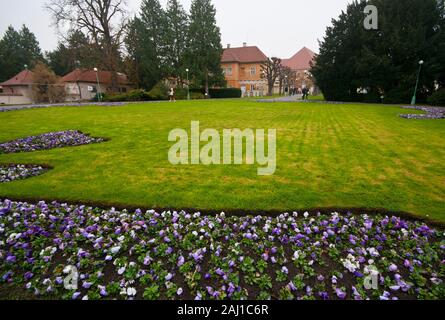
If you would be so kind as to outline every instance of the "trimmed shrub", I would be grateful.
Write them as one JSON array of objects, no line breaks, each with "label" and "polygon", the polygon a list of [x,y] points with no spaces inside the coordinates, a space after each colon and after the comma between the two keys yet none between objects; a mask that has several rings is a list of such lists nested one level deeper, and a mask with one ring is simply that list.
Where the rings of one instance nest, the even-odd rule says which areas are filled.
[{"label": "trimmed shrub", "polygon": [[149,92],[148,94],[150,98],[150,100],[166,100],[168,99],[168,95],[169,89],[163,82],[160,82],[152,88]]},{"label": "trimmed shrub", "polygon": [[427,100],[430,105],[437,106],[445,106],[445,88],[442,88],[435,92],[430,96],[428,98],[428,100]]},{"label": "trimmed shrub", "polygon": [[410,103],[412,96],[413,92],[405,90],[399,88],[395,88],[391,90],[384,94],[384,97],[383,102],[386,104],[406,104]]},{"label": "trimmed shrub", "polygon": [[127,96],[128,101],[146,101],[151,100],[151,98],[148,92],[144,91],[146,90],[136,89],[138,90],[133,90],[128,93]]},{"label": "trimmed shrub", "polygon": [[[175,96],[177,100],[187,100],[188,91],[187,88],[178,88],[176,89],[175,90]],[[203,99],[205,98],[205,96],[203,92],[200,91],[202,90],[194,90],[190,89],[190,97],[192,100]]]},{"label": "trimmed shrub", "polygon": [[241,89],[233,88],[219,88],[217,89],[209,89],[209,93],[210,97],[215,99],[224,98],[241,98],[242,94],[242,93]]},{"label": "trimmed shrub", "polygon": [[[149,92],[139,89],[133,90],[128,93],[102,93],[101,101],[106,102],[124,102],[143,101],[147,101],[168,100],[168,95],[169,89],[164,83],[159,83]],[[177,100],[187,100],[187,88],[176,88],[175,91],[175,95]],[[190,96],[192,100],[200,99],[204,99],[205,95],[201,91],[201,89],[190,89]],[[99,94],[97,94],[93,99],[94,102],[98,102]]]},{"label": "trimmed shrub", "polygon": [[192,92],[190,93],[191,97],[192,100],[196,100],[205,99],[205,94],[204,94],[200,92]]},{"label": "trimmed shrub", "polygon": [[366,103],[379,103],[382,101],[381,96],[381,95],[376,92],[370,92],[368,93],[363,95],[363,102]]},{"label": "trimmed shrub", "polygon": [[187,88],[176,88],[175,91],[175,96],[177,100],[186,100],[187,98],[187,92],[188,94]]},{"label": "trimmed shrub", "polygon": [[94,102],[98,102],[99,101],[99,97],[100,95],[100,100],[103,101],[109,101],[104,99],[106,99],[110,96],[107,97],[107,95],[103,93],[95,93],[97,94],[93,97],[92,101]]}]

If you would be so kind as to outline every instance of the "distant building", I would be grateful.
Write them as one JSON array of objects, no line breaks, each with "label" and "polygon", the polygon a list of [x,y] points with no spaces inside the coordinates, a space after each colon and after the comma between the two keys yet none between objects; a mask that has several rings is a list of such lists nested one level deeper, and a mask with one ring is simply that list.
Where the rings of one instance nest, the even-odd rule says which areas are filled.
[{"label": "distant building", "polygon": [[[67,96],[66,101],[75,101],[90,100],[94,98],[98,92],[104,93],[111,92],[112,78],[112,73],[109,71],[100,71],[96,72],[93,70],[76,69],[63,77],[62,76],[61,82],[65,83],[65,88]],[[134,88],[134,87],[129,81],[127,76],[121,73],[117,73],[117,80],[118,92],[125,93]],[[98,82],[99,80],[100,88],[98,88]]]},{"label": "distant building", "polygon": [[310,74],[311,64],[315,62],[316,54],[308,48],[304,47],[290,58],[282,60],[282,65],[291,69],[296,72],[296,79],[294,79],[294,82],[297,87],[301,89],[307,87],[309,88],[312,94],[317,93],[318,89],[315,87],[313,76]]},{"label": "distant building", "polygon": [[33,74],[32,71],[24,70],[12,78],[0,84],[0,104],[6,104],[10,105],[19,104],[29,104],[33,103],[32,86],[32,78]]},{"label": "distant building", "polygon": [[[111,72],[107,71],[100,71],[96,73],[94,70],[86,70],[76,69],[60,79],[60,83],[65,86],[66,98],[67,102],[92,100],[96,95],[98,91],[98,82],[97,77],[99,78],[100,88],[100,92],[106,93],[111,91]],[[33,79],[33,72],[28,70],[24,70],[12,78],[0,84],[0,104],[12,105],[17,104],[34,104],[32,91]],[[135,88],[129,81],[126,75],[121,73],[117,73],[117,80],[118,92],[123,93]]]},{"label": "distant building", "polygon": [[245,43],[242,47],[231,48],[229,44],[225,50],[224,50],[221,61],[222,67],[227,83],[228,87],[241,89],[243,96],[261,96],[266,94],[267,90],[267,81],[261,78],[261,65],[267,60],[267,56],[256,46],[249,46]]}]

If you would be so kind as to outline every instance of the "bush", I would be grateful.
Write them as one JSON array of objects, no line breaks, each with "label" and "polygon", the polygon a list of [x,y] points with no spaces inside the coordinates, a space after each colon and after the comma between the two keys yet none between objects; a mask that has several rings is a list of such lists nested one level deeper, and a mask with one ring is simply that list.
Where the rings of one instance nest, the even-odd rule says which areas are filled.
[{"label": "bush", "polygon": [[[159,83],[148,92],[144,90],[139,89],[133,90],[128,93],[101,93],[101,101],[106,102],[122,102],[143,101],[147,101],[168,100],[168,93],[170,89],[163,83]],[[203,99],[206,97],[205,96],[201,89],[190,89],[190,97],[192,100]],[[187,88],[176,88],[175,91],[175,95],[177,100],[187,100]],[[94,103],[99,101],[99,94],[97,94],[93,99]]]},{"label": "bush", "polygon": [[148,94],[150,98],[150,100],[166,100],[168,99],[168,95],[169,89],[163,82],[160,82],[152,88],[149,92]]},{"label": "bush", "polygon": [[[176,89],[175,90],[175,96],[177,100],[187,100],[188,92],[187,88],[178,88]],[[205,98],[205,96],[201,89],[190,89],[190,97],[192,100],[203,99]]]},{"label": "bush", "polygon": [[[153,94],[141,89],[131,90],[129,93],[108,93],[102,94],[101,101],[108,102],[123,102],[144,101],[163,100],[167,99],[165,94],[165,98],[160,97],[160,93],[157,91],[153,91]],[[92,100],[96,102],[99,101],[99,94],[95,94],[97,95]]]},{"label": "bush", "polygon": [[430,96],[428,98],[428,100],[427,100],[430,105],[437,106],[445,106],[445,88],[442,88],[435,92]]},{"label": "bush", "polygon": [[205,94],[200,92],[191,92],[190,95],[191,95],[191,99],[194,100],[205,99]]},{"label": "bush", "polygon": [[215,99],[224,98],[241,98],[242,94],[242,93],[241,89],[233,88],[220,88],[218,89],[210,89],[209,92],[210,97]]},{"label": "bush", "polygon": [[368,93],[363,95],[363,102],[366,103],[379,103],[382,101],[381,96],[379,93],[375,92],[370,92]]},{"label": "bush", "polygon": [[133,90],[128,93],[127,96],[128,100],[126,101],[147,101],[151,100],[151,98],[148,92],[144,91],[146,90],[136,89],[138,90]]},{"label": "bush", "polygon": [[386,104],[408,104],[412,101],[411,100],[413,94],[411,90],[407,91],[409,90],[399,88],[395,88],[391,90],[384,94],[384,97],[383,102]]},{"label": "bush", "polygon": [[188,93],[187,88],[177,88],[175,91],[175,96],[177,100],[186,100],[187,98]]}]

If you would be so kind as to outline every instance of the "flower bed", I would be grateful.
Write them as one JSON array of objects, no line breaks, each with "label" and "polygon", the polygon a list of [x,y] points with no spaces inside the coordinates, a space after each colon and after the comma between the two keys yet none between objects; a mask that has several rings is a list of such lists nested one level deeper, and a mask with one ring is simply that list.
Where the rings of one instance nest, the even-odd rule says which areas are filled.
[{"label": "flower bed", "polygon": [[48,133],[36,136],[33,136],[0,144],[0,153],[7,153],[30,152],[39,150],[43,150],[66,147],[69,146],[78,146],[83,145],[103,142],[104,138],[94,138],[74,130],[69,130],[60,132]]},{"label": "flower bed", "polygon": [[[0,288],[22,288],[26,292],[42,297],[73,299],[370,299],[445,299],[444,277],[445,273],[445,239],[443,231],[433,230],[423,223],[406,221],[397,217],[335,214],[314,216],[293,214],[283,214],[277,217],[227,217],[223,214],[207,216],[182,212],[128,211],[105,210],[56,203],[48,204],[41,202],[35,205],[0,200]],[[77,289],[64,287],[64,280],[68,272],[75,276],[74,266],[79,273]],[[376,279],[375,287],[367,290],[365,285],[369,279]]]},{"label": "flower bed", "polygon": [[16,165],[0,165],[0,183],[4,183],[9,182],[16,180],[20,180],[25,179],[45,173],[48,169],[42,167],[37,165],[22,165],[18,164]]},{"label": "flower bed", "polygon": [[401,108],[407,109],[420,110],[425,112],[425,114],[404,114],[400,115],[400,117],[408,119],[445,119],[445,108],[437,107],[412,106],[405,106]]}]

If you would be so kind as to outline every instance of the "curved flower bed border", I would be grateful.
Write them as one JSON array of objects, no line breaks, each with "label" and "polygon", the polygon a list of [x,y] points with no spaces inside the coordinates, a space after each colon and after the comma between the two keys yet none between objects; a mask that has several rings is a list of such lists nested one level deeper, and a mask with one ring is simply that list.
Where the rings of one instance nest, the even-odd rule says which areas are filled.
[{"label": "curved flower bed border", "polygon": [[[40,202],[36,205],[6,200],[0,202],[0,288],[19,287],[38,297],[73,299],[321,299],[445,299],[445,236],[443,231],[431,229],[424,223],[406,221],[397,217],[359,215],[285,214],[275,217],[226,217],[223,213],[213,216],[203,216],[199,213],[173,212],[101,210],[83,206]],[[68,273],[78,276],[77,286],[65,288],[64,283]],[[375,288],[365,289],[368,279],[375,279]]]},{"label": "curved flower bed border", "polygon": [[400,117],[408,119],[445,119],[445,108],[437,107],[433,107],[413,106],[405,106],[401,108],[408,109],[420,110],[426,112],[426,114],[401,114]]},{"label": "curved flower bed border", "polygon": [[51,168],[42,166],[36,165],[32,165],[14,164],[4,165],[0,164],[0,183],[4,183],[11,182],[17,180],[21,180],[36,176],[43,174]]},{"label": "curved flower bed border", "polygon": [[73,146],[77,146],[98,143],[106,141],[104,138],[96,138],[86,135],[79,131],[71,130],[66,131],[55,132],[14,140],[0,144],[0,154],[11,153],[28,152]]}]

